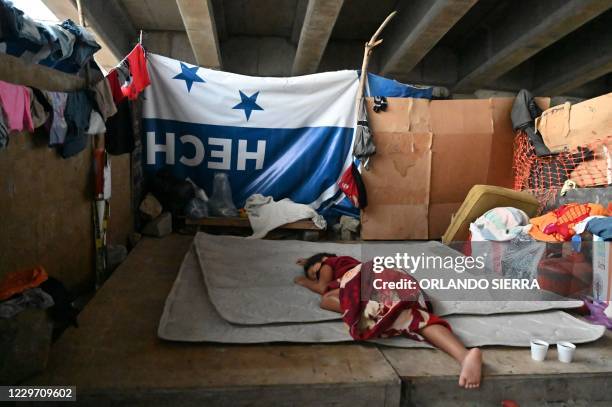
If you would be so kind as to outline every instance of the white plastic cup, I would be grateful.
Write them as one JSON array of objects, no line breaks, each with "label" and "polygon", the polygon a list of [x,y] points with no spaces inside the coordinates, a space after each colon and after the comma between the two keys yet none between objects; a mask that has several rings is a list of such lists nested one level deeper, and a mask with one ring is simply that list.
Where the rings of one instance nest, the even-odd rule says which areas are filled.
[{"label": "white plastic cup", "polygon": [[547,352],[549,347],[549,343],[545,341],[537,339],[531,339],[531,356],[533,360],[541,362],[545,360]]},{"label": "white plastic cup", "polygon": [[576,349],[575,345],[569,342],[559,342],[557,344],[558,360],[564,363],[571,363]]}]

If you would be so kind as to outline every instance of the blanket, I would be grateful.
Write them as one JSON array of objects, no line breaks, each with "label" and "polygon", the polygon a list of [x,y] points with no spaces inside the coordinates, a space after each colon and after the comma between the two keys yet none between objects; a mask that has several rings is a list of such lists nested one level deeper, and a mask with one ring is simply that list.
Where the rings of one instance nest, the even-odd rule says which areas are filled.
[{"label": "blanket", "polygon": [[450,328],[447,322],[432,313],[431,305],[420,288],[416,279],[408,276],[408,281],[413,286],[400,289],[394,289],[386,288],[374,290],[370,282],[375,276],[386,282],[398,283],[406,278],[406,274],[394,269],[384,269],[379,274],[374,274],[372,261],[368,261],[353,268],[342,277],[340,284],[339,297],[343,320],[347,326],[352,339],[361,340],[402,336],[419,341],[425,341],[424,337],[420,335],[419,331],[427,326],[438,324]]}]

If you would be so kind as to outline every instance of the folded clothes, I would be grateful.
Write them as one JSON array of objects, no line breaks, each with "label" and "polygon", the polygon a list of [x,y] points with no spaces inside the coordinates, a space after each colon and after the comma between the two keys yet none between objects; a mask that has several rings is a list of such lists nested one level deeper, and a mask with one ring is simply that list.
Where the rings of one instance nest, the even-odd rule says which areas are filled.
[{"label": "folded clothes", "polygon": [[612,240],[612,217],[606,217],[602,218],[596,218],[589,221],[586,227],[588,231],[606,241]]},{"label": "folded clothes", "polygon": [[507,241],[511,240],[520,234],[529,230],[529,217],[525,212],[519,209],[511,207],[497,207],[486,212],[470,225],[471,241]]},{"label": "folded clothes", "polygon": [[69,62],[66,66],[70,68],[70,63],[75,65],[74,67],[77,71],[85,65],[93,55],[96,52],[102,48],[95,40],[94,36],[84,28],[74,23],[72,20],[68,19],[61,24],[61,27],[74,35],[76,39],[73,49],[72,55],[68,58]]},{"label": "folded clothes", "polygon": [[25,291],[21,294],[9,300],[0,303],[0,318],[9,319],[28,308],[46,309],[52,307],[54,304],[53,298],[46,292],[39,288],[33,288]]},{"label": "folded clothes", "polygon": [[48,25],[44,24],[44,33],[48,40],[49,48],[49,56],[39,62],[44,65],[53,67],[55,64],[68,58],[72,55],[74,46],[76,41],[76,38],[74,34],[62,27],[57,25]]},{"label": "folded clothes", "polygon": [[570,240],[575,233],[573,229],[575,225],[590,216],[599,216],[597,215],[607,216],[609,211],[601,205],[592,203],[579,204],[577,203],[572,203],[561,206],[557,209],[542,216],[530,219],[530,222],[533,226],[529,232],[532,237],[537,240],[551,242],[561,242]]}]

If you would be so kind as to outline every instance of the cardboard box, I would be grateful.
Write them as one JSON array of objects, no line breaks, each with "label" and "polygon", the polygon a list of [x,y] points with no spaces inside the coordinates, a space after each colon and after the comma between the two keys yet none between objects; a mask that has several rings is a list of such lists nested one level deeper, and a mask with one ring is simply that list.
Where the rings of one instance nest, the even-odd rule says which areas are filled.
[{"label": "cardboard box", "polygon": [[[368,196],[369,205],[362,212],[362,238],[379,240],[436,239],[441,237],[450,223],[452,215],[460,206],[473,185],[484,184],[508,187],[513,186],[513,174],[512,165],[514,136],[510,116],[514,98],[502,98],[467,100],[434,100],[403,98],[388,98],[387,111],[376,113],[372,110],[373,100],[368,98],[368,120],[378,152],[371,159],[371,170],[362,173]],[[544,107],[548,107],[549,99],[538,99],[538,103]],[[428,137],[431,137],[431,148],[427,151]]]},{"label": "cardboard box", "polygon": [[598,140],[602,140],[612,135],[612,93],[601,96],[572,105],[568,101],[563,105],[555,106],[544,111],[540,117],[536,119],[536,127],[542,136],[545,144],[552,152],[560,152],[566,149],[573,150],[580,146],[590,145]]},{"label": "cardboard box", "polygon": [[593,297],[598,300],[608,302],[612,300],[612,242],[597,241],[593,241],[592,255],[593,277]]},{"label": "cardboard box", "polygon": [[377,132],[376,137],[377,154],[371,159],[371,170],[362,173],[368,196],[368,207],[362,213],[362,239],[404,239],[428,239],[428,215],[429,195],[432,155],[432,133],[422,133]]}]

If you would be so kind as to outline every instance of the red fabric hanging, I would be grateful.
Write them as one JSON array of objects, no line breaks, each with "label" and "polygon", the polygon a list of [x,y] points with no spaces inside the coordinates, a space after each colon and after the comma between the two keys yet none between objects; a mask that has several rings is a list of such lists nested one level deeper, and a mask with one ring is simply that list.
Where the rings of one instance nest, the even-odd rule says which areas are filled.
[{"label": "red fabric hanging", "polygon": [[129,69],[131,76],[131,80],[128,84],[121,87],[122,93],[130,100],[135,100],[142,91],[150,84],[150,80],[147,69],[146,64],[145,52],[143,48],[140,44],[137,44],[134,49],[130,52],[126,58],[129,65]]}]

